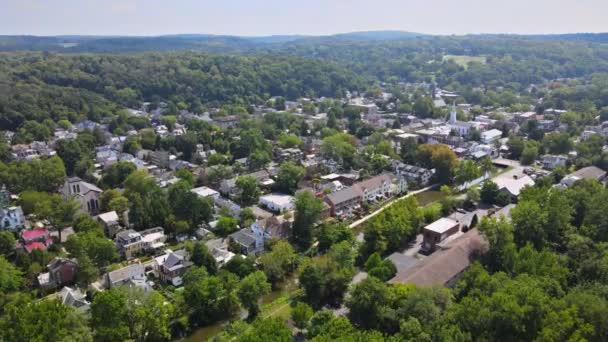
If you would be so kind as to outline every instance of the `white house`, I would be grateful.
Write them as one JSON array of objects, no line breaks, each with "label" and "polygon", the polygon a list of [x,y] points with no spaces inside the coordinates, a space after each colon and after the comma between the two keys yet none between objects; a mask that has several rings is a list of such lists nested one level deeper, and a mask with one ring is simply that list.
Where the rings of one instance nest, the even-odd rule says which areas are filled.
[{"label": "white house", "polygon": [[288,211],[293,209],[295,200],[294,197],[283,194],[275,193],[270,195],[261,196],[259,199],[259,204],[267,208],[272,211],[277,212],[281,212]]},{"label": "white house", "polygon": [[201,198],[206,198],[211,197],[214,201],[218,199],[220,195],[218,191],[212,189],[205,186],[195,188],[191,190],[192,192],[196,194]]},{"label": "white house", "polygon": [[490,129],[492,130],[485,131],[481,133],[481,141],[486,144],[490,144],[499,139],[502,137],[502,131],[501,131],[497,129]]},{"label": "white house", "polygon": [[100,208],[99,203],[99,199],[103,191],[95,185],[84,181],[78,177],[71,177],[65,182],[61,192],[66,200],[74,199],[80,203],[81,211],[90,215],[98,215]]}]

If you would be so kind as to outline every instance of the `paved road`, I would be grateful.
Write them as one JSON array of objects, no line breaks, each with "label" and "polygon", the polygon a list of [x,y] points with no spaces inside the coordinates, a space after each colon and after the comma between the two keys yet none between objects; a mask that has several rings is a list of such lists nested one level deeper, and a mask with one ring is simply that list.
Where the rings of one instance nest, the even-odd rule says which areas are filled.
[{"label": "paved road", "polygon": [[416,191],[410,192],[403,196],[392,200],[388,202],[383,206],[375,211],[349,225],[351,229],[356,227],[370,219],[378,214],[388,207],[395,203],[398,200],[412,196],[432,189],[438,185],[435,184],[422,189]]}]

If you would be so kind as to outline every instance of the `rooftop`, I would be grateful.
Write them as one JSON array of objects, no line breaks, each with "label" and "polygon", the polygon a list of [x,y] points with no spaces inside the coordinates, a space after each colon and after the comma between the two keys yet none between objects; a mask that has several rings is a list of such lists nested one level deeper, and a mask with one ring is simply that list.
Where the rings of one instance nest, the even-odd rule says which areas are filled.
[{"label": "rooftop", "polygon": [[429,230],[437,233],[442,234],[455,226],[459,225],[459,224],[456,220],[449,218],[444,217],[439,219],[424,227],[425,230]]},{"label": "rooftop", "polygon": [[49,235],[49,231],[47,229],[41,228],[36,228],[38,229],[24,230],[21,232],[22,238],[27,241],[32,240],[33,240],[44,237],[48,235]]},{"label": "rooftop", "polygon": [[400,272],[388,283],[415,284],[419,286],[445,285],[455,278],[465,270],[477,256],[487,250],[487,242],[479,233],[476,228],[462,235],[428,257],[421,262],[406,270],[406,272]]},{"label": "rooftop", "polygon": [[215,196],[219,195],[219,192],[210,188],[203,186],[204,187],[200,187],[192,189],[191,191],[196,194],[200,197],[204,198],[208,197]]}]

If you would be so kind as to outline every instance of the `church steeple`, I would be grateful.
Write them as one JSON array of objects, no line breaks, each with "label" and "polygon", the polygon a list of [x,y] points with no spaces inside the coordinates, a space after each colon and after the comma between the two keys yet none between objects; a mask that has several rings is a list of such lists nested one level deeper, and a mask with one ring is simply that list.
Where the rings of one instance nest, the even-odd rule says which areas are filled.
[{"label": "church steeple", "polygon": [[450,114],[449,123],[451,124],[455,124],[457,121],[457,113],[455,103],[454,101],[453,103]]}]

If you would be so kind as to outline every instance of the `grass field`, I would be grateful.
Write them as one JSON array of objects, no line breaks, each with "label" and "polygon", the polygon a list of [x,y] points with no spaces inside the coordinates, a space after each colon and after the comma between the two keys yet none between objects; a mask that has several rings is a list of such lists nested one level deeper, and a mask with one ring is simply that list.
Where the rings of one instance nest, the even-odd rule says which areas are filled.
[{"label": "grass field", "polygon": [[453,61],[457,64],[465,68],[469,67],[467,63],[474,62],[485,64],[486,62],[486,57],[482,56],[477,56],[455,55],[445,55],[443,58],[444,61],[451,60]]}]

